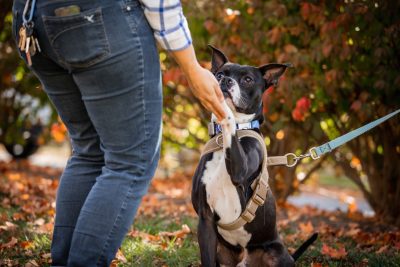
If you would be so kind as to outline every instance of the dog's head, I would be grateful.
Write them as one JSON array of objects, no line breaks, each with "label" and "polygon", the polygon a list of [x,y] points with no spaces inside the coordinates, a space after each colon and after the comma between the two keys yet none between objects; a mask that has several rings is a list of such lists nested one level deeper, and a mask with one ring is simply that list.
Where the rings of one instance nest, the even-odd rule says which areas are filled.
[{"label": "dog's head", "polygon": [[230,108],[236,113],[251,115],[257,119],[262,120],[262,95],[266,89],[273,85],[277,85],[278,81],[280,77],[291,64],[269,64],[258,67],[237,64],[229,62],[224,53],[216,48],[209,46],[212,50],[212,64],[211,71],[215,76],[218,81],[224,96]]}]

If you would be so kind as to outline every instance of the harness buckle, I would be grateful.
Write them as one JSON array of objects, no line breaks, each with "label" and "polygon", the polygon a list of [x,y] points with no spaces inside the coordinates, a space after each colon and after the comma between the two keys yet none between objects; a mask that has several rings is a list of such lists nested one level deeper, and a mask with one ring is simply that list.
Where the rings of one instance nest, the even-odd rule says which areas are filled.
[{"label": "harness buckle", "polygon": [[209,136],[214,136],[215,134],[215,130],[214,123],[212,122],[208,124],[208,132]]},{"label": "harness buckle", "polygon": [[255,203],[256,205],[261,206],[264,204],[265,200],[263,197],[256,193],[256,194],[253,195],[252,199]]},{"label": "harness buckle", "polygon": [[250,211],[246,209],[244,213],[241,214],[242,219],[244,220],[248,223],[249,223],[255,218],[255,214],[251,213]]}]

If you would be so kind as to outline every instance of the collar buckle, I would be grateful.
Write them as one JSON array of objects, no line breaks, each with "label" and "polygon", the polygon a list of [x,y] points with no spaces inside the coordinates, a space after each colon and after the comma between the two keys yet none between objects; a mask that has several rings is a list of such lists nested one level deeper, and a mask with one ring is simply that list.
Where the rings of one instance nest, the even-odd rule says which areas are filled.
[{"label": "collar buckle", "polygon": [[[236,126],[236,130],[243,130],[258,129],[260,128],[260,124],[258,120],[252,120],[254,121],[243,123],[237,123]],[[210,137],[212,137],[218,134],[222,133],[222,127],[221,125],[214,122],[210,122],[208,125],[208,132]]]}]

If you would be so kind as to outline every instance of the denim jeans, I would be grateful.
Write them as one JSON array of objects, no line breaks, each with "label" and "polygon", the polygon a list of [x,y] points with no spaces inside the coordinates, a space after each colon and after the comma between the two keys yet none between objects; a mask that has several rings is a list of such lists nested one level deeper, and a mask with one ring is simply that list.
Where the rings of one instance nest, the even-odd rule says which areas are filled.
[{"label": "denim jeans", "polygon": [[[161,138],[162,97],[159,59],[152,31],[137,0],[37,0],[34,18],[35,30],[42,52],[33,56],[31,69],[41,81],[43,88],[48,95],[66,126],[72,143],[73,152],[62,175],[57,193],[55,224],[51,248],[52,266],[109,266],[132,223],[141,199],[146,192],[158,162]],[[22,16],[25,0],[14,0],[13,15],[13,34],[18,43],[18,30],[22,23]],[[55,16],[55,9],[73,5],[80,6],[80,14],[61,16]],[[25,53],[21,53],[21,57],[26,61]]]}]

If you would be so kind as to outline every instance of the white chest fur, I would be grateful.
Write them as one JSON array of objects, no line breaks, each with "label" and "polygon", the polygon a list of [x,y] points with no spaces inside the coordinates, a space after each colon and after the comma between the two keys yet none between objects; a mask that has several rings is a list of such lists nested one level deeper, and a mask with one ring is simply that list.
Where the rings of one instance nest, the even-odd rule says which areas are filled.
[{"label": "white chest fur", "polygon": [[[206,187],[207,202],[211,209],[218,214],[221,223],[230,223],[239,217],[241,213],[241,209],[240,200],[236,188],[231,181],[230,177],[226,169],[223,150],[214,152],[213,159],[207,162],[205,168],[202,178],[202,181]],[[240,245],[245,248],[251,237],[251,234],[246,231],[243,227],[233,231],[228,231],[218,227],[218,231],[225,240],[233,245]]]}]

